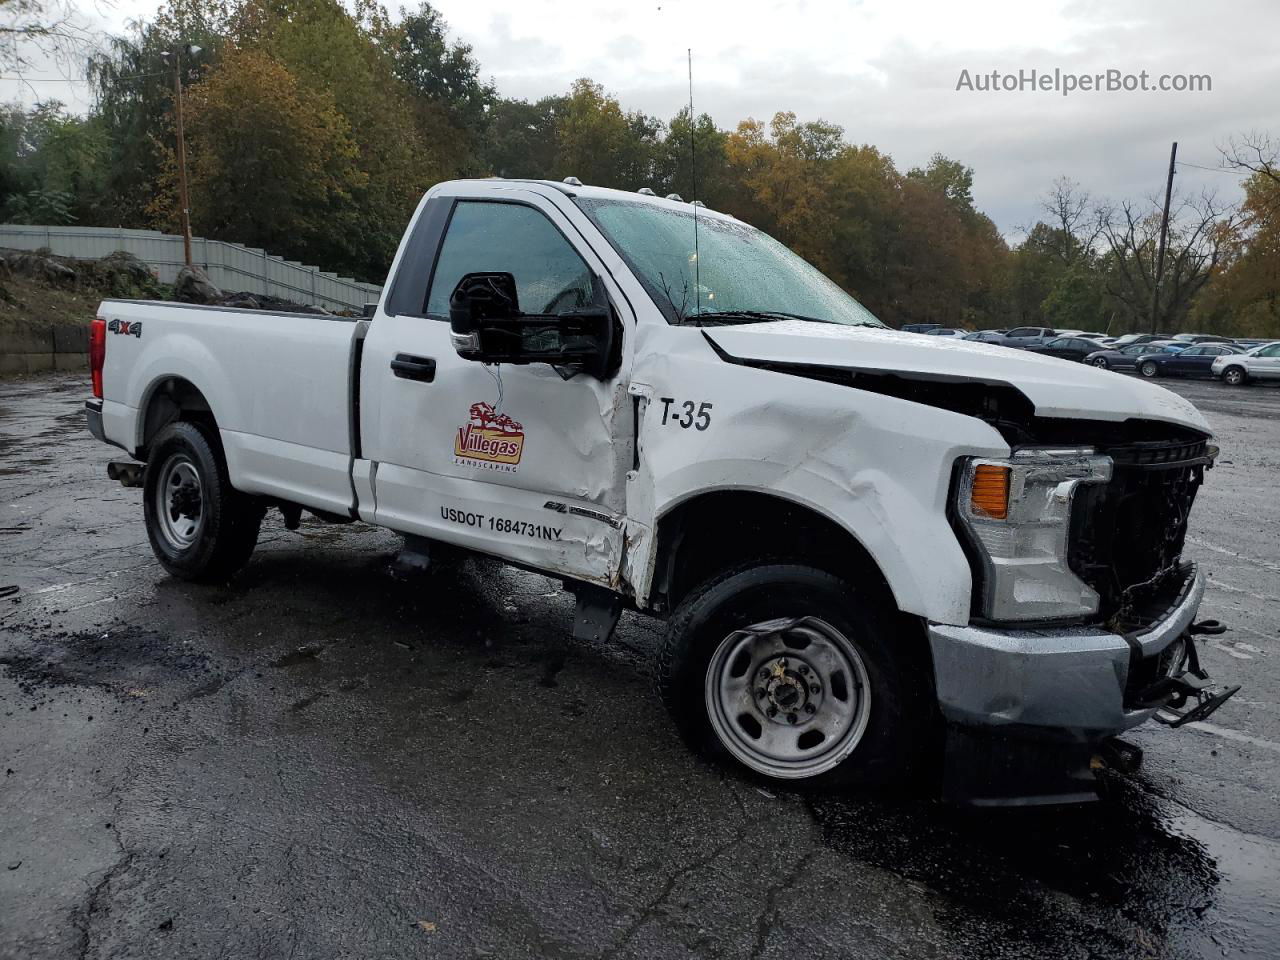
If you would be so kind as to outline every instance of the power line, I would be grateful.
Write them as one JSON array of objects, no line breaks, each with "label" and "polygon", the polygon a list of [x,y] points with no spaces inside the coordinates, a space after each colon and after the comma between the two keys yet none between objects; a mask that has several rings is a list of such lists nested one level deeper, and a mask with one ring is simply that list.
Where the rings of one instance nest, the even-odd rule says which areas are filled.
[{"label": "power line", "polygon": [[1220,167],[1209,167],[1183,161],[1177,161],[1177,166],[1189,167],[1210,172],[1224,173],[1239,176],[1245,175],[1245,171],[1233,170]]},{"label": "power line", "polygon": [[[25,83],[90,83],[90,78],[33,78],[17,76],[0,75],[0,79]],[[161,72],[130,75],[123,75],[112,78],[114,80],[127,80],[166,76],[167,72]]]}]

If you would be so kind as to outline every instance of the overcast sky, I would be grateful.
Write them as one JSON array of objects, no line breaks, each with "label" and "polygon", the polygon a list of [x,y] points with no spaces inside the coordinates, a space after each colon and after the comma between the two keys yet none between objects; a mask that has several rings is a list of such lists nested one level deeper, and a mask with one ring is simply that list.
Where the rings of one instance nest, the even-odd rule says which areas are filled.
[{"label": "overcast sky", "polygon": [[[472,44],[483,68],[504,95],[533,99],[566,90],[573,79],[588,75],[619,97],[624,106],[669,118],[687,101],[685,48],[693,47],[695,108],[728,129],[747,116],[766,120],[780,109],[841,124],[850,142],[874,144],[907,170],[938,151],[975,168],[974,198],[1012,241],[1039,216],[1038,200],[1057,175],[1067,174],[1098,197],[1142,197],[1162,192],[1170,141],[1179,140],[1179,160],[1217,168],[1219,147],[1232,135],[1259,129],[1280,135],[1280,3],[1275,0],[1105,0],[1001,0],[972,4],[915,0],[774,0],[650,0],[597,4],[559,0],[437,0],[455,35]],[[1163,74],[1208,74],[1213,88],[1204,92],[981,92],[956,89],[960,76],[1036,70],[1051,74],[1055,69],[1080,74],[1149,72],[1152,84]],[[1182,191],[1216,188],[1224,200],[1237,198],[1239,177],[1180,165],[1177,182]],[[118,0],[113,6],[87,5],[110,29],[155,10],[155,0]],[[57,82],[32,85],[82,107],[84,94]],[[0,80],[0,95],[32,101],[31,89]]]}]

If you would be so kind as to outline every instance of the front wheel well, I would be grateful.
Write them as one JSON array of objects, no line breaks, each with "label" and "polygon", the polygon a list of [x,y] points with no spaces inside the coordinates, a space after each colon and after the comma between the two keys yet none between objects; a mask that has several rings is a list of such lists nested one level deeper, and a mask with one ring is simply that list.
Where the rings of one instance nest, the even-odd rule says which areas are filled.
[{"label": "front wheel well", "polygon": [[210,406],[204,395],[194,384],[182,377],[175,376],[162,379],[153,386],[140,416],[141,430],[140,442],[135,455],[140,460],[146,460],[152,442],[164,426],[175,421],[190,421],[204,424],[213,429],[216,438],[217,424]]},{"label": "front wheel well", "polygon": [[659,520],[651,604],[660,611],[673,609],[694,587],[749,558],[796,560],[881,592],[891,605],[894,599],[887,581],[867,549],[843,527],[808,507],[769,494],[745,491],[720,491],[699,495],[678,505]]}]

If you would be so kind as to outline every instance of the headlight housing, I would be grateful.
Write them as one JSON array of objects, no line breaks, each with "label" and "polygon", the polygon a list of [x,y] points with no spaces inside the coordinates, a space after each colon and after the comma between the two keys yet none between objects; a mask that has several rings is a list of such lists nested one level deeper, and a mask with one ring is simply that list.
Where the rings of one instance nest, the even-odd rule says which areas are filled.
[{"label": "headlight housing", "polygon": [[955,511],[981,561],[981,570],[974,570],[979,579],[980,615],[990,620],[1007,621],[1082,618],[1098,612],[1099,595],[1073,572],[1067,560],[1073,495],[1079,484],[1108,482],[1112,473],[1112,459],[1089,448],[1035,448],[1019,450],[1009,459],[972,458],[963,463],[956,494]]}]

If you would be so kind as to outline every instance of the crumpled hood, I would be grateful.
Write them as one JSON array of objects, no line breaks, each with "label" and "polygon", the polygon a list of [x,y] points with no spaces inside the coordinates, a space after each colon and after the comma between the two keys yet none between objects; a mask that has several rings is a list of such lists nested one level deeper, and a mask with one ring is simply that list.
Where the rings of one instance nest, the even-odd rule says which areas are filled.
[{"label": "crumpled hood", "polygon": [[720,349],[734,358],[837,367],[873,373],[898,373],[1007,383],[1029,398],[1038,416],[1056,418],[1080,418],[1113,421],[1145,419],[1176,424],[1210,432],[1210,427],[1192,403],[1167,389],[1131,377],[1077,363],[1000,346],[871,327],[858,327],[789,320],[702,330]]}]

